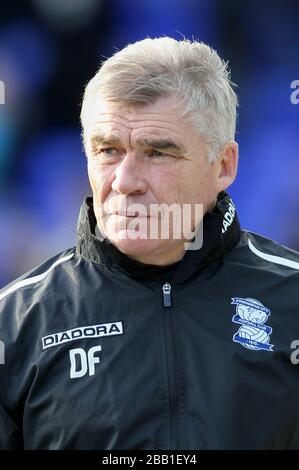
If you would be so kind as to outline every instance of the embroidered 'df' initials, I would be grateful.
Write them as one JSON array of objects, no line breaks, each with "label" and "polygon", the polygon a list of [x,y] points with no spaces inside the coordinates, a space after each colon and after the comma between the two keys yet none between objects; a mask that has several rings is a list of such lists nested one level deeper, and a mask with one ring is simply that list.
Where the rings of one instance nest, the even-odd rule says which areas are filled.
[{"label": "embroidered 'df' initials", "polygon": [[98,345],[91,348],[86,352],[84,349],[80,348],[70,349],[69,354],[71,367],[70,368],[70,379],[80,378],[84,376],[88,373],[89,377],[95,374],[95,366],[100,363],[100,359],[99,354],[102,349],[101,345]]}]

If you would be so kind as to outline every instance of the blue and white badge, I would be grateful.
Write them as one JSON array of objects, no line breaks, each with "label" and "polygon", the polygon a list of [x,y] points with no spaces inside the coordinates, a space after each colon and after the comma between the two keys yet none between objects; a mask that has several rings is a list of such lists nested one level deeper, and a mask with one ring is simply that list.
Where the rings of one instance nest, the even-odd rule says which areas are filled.
[{"label": "blue and white badge", "polygon": [[270,341],[270,336],[272,332],[272,328],[265,323],[272,312],[260,302],[255,299],[235,297],[232,300],[231,304],[236,305],[236,312],[232,319],[233,323],[242,324],[238,331],[234,334],[233,339],[234,342],[239,343],[247,349],[273,351],[273,345],[269,343]]}]

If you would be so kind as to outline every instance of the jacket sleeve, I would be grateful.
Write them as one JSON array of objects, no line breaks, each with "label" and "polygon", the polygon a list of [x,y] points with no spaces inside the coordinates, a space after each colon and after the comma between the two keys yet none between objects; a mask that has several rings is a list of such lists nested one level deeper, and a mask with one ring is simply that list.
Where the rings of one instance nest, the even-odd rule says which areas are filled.
[{"label": "jacket sleeve", "polygon": [[17,365],[18,361],[22,360],[22,352],[19,347],[19,354],[17,353],[16,340],[18,333],[16,314],[16,303],[15,298],[1,298],[0,303],[0,450],[13,449],[22,449],[22,416],[18,386],[20,383],[20,378]]},{"label": "jacket sleeve", "polygon": [[22,448],[21,444],[20,433],[17,425],[14,421],[9,415],[0,403],[0,450],[7,450],[20,449]]}]

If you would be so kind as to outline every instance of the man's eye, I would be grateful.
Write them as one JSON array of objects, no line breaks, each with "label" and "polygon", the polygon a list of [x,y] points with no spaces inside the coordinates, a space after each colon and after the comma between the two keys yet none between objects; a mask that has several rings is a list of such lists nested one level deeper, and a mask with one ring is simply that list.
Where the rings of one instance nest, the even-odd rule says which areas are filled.
[{"label": "man's eye", "polygon": [[149,154],[149,156],[158,157],[163,157],[161,158],[165,157],[170,156],[170,155],[157,150],[152,150]]},{"label": "man's eye", "polygon": [[103,149],[99,149],[98,152],[99,153],[105,156],[105,155],[110,156],[118,155],[116,154],[118,153],[117,150],[114,148],[101,148]]},{"label": "man's eye", "polygon": [[106,158],[119,156],[119,152],[120,153],[118,149],[109,147],[105,148],[102,148],[98,147],[94,149],[93,154],[104,159]]}]

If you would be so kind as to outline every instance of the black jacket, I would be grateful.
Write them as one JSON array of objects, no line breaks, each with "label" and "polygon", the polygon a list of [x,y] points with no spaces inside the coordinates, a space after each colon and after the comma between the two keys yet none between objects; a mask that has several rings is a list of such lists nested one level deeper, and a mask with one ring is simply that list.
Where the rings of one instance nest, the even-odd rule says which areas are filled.
[{"label": "black jacket", "polygon": [[198,251],[187,251],[182,261],[171,269],[146,268],[130,260],[107,242],[101,241],[94,235],[95,221],[91,199],[86,199],[80,212],[77,246],[50,259],[0,291],[0,337],[5,349],[5,364],[0,364],[0,448],[53,449],[299,449],[299,369],[291,360],[291,342],[299,337],[299,257],[297,253],[258,235],[241,230],[232,202],[227,194],[221,194],[216,209],[204,217],[204,246]]}]

